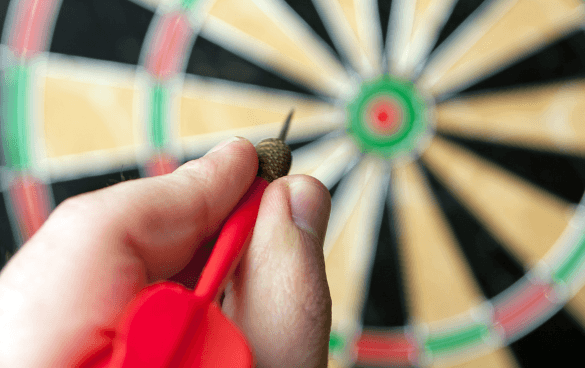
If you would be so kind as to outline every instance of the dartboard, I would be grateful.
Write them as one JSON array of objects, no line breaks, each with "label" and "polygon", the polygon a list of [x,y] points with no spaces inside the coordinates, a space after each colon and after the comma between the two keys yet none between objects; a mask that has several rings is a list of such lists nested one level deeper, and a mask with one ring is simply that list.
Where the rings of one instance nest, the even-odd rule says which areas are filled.
[{"label": "dartboard", "polygon": [[1,62],[1,128],[0,267],[38,229],[54,207],[67,198],[124,180],[170,173],[182,163],[199,157],[221,140],[238,134],[256,142],[276,135],[290,110],[295,109],[288,138],[294,154],[291,173],[313,175],[330,189],[333,206],[324,247],[327,275],[333,303],[329,367],[430,366],[510,367],[555,366],[582,361],[580,350],[585,342],[585,216],[582,199],[585,188],[585,63],[584,4],[579,0],[23,0],[3,1],[0,5],[2,27]]}]

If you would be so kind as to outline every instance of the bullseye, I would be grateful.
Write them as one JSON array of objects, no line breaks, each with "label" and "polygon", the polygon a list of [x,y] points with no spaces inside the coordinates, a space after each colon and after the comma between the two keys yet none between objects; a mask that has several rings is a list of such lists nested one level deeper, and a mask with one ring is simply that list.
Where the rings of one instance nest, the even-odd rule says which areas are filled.
[{"label": "bullseye", "polygon": [[424,137],[431,135],[429,127],[430,117],[427,102],[432,103],[421,95],[419,91],[411,81],[401,80],[389,75],[384,75],[376,79],[364,82],[361,86],[359,92],[347,106],[348,116],[348,132],[362,151],[376,154],[388,159],[419,151]]},{"label": "bullseye", "polygon": [[373,131],[379,134],[386,135],[392,134],[400,128],[403,118],[403,114],[402,109],[398,103],[389,98],[383,98],[374,101],[369,107],[369,114],[370,116],[368,120],[370,126]]}]

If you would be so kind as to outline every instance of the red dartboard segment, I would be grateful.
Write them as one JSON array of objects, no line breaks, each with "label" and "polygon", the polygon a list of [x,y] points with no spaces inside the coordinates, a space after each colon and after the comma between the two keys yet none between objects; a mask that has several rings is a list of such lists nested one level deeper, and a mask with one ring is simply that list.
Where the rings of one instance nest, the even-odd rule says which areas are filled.
[{"label": "red dartboard segment", "polygon": [[165,153],[161,153],[153,156],[145,165],[145,169],[148,176],[156,176],[171,173],[179,166],[177,159],[170,155]]},{"label": "red dartboard segment", "polygon": [[9,45],[17,57],[24,57],[29,59],[46,48],[48,32],[50,23],[54,18],[54,14],[61,0],[25,0],[18,3],[15,17],[13,19],[14,23],[9,40]]},{"label": "red dartboard segment", "polygon": [[50,206],[45,185],[38,180],[30,176],[22,176],[14,180],[10,186],[10,195],[20,231],[25,241],[31,237],[41,226],[48,216],[50,210]]},{"label": "red dartboard segment", "polygon": [[153,38],[152,45],[145,64],[148,71],[154,76],[161,79],[169,79],[178,73],[183,68],[181,64],[187,51],[187,47],[193,35],[193,30],[186,15],[181,12],[173,12],[162,16],[158,24]]},{"label": "red dartboard segment", "polygon": [[416,356],[417,349],[408,338],[404,334],[396,333],[391,333],[381,334],[364,332],[356,344],[357,360],[357,364],[363,365],[382,366],[411,366],[413,363],[412,359]]},{"label": "red dartboard segment", "polygon": [[552,285],[540,285],[534,284],[518,292],[508,299],[502,302],[494,305],[494,324],[498,330],[504,333],[506,340],[525,330],[531,325],[535,323],[534,317],[543,315],[556,308],[556,303],[552,302],[548,297],[553,291]]}]

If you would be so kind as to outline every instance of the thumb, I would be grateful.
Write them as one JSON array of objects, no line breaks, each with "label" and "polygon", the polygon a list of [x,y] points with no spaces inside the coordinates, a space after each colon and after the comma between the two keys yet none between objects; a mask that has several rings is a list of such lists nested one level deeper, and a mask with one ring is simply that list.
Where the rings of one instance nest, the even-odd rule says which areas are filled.
[{"label": "thumb", "polygon": [[328,190],[316,179],[302,175],[294,175],[275,180],[265,191],[250,246],[240,265],[233,282],[227,289],[223,305],[224,312],[239,325],[253,347],[259,367],[326,367],[331,320],[331,300],[326,278],[323,250],[323,244],[330,211],[330,196]]}]

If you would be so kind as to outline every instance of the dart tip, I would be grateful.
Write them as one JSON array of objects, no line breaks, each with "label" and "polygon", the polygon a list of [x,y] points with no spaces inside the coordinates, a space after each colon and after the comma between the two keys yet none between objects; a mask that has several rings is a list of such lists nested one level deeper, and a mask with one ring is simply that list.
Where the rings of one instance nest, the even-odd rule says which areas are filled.
[{"label": "dart tip", "polygon": [[295,110],[296,109],[292,108],[287,117],[282,128],[278,138],[279,140],[284,141],[288,132],[291,120]]}]

